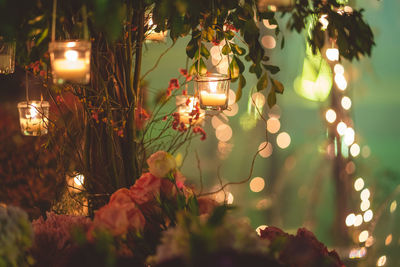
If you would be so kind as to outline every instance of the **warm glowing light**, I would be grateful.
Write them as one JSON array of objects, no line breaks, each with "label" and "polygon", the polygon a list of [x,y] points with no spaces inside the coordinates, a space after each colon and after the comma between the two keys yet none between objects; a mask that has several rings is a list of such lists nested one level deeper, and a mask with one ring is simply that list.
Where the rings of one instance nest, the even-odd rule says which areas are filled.
[{"label": "warm glowing light", "polygon": [[386,263],[387,258],[386,255],[381,256],[377,261],[377,264],[375,264],[379,267],[380,266],[384,266]]},{"label": "warm glowing light", "polygon": [[345,6],[344,8],[344,12],[348,13],[352,13],[353,12],[353,8],[350,6]]},{"label": "warm glowing light", "polygon": [[326,119],[329,123],[333,123],[336,119],[337,117],[336,112],[332,109],[328,109],[325,114],[325,117]]},{"label": "warm glowing light", "polygon": [[267,209],[272,205],[272,201],[270,199],[264,198],[266,199],[261,199],[261,200],[257,202],[256,207],[257,210],[265,210]]},{"label": "warm glowing light", "polygon": [[232,105],[236,103],[236,93],[232,90],[230,88],[229,92],[228,101],[228,105]]},{"label": "warm glowing light", "polygon": [[77,187],[82,187],[84,183],[84,176],[82,174],[78,174],[80,175],[76,175],[74,178],[74,181],[75,185],[79,186]]},{"label": "warm glowing light", "polygon": [[226,142],[230,140],[232,136],[232,130],[230,126],[226,124],[220,124],[216,129],[216,136],[219,141]]},{"label": "warm glowing light", "polygon": [[74,50],[67,50],[64,55],[67,60],[72,61],[77,61],[78,57],[78,52]]},{"label": "warm glowing light", "polygon": [[395,200],[391,203],[390,208],[390,213],[392,213],[396,210],[397,206],[397,201]]},{"label": "warm glowing light", "polygon": [[344,69],[343,65],[342,65],[338,63],[339,64],[335,64],[334,69],[335,74],[339,75],[343,75],[345,70]]},{"label": "warm glowing light", "polygon": [[391,244],[392,240],[392,234],[390,234],[386,237],[385,241],[385,245],[387,246]]},{"label": "warm glowing light", "polygon": [[69,48],[74,47],[76,46],[76,42],[68,42],[66,46]]},{"label": "warm glowing light", "polygon": [[340,90],[344,91],[347,87],[347,82],[343,74],[336,74],[334,80],[335,78],[335,82]]},{"label": "warm glowing light", "polygon": [[342,107],[346,110],[349,110],[351,107],[352,106],[352,102],[350,98],[346,96],[344,96],[341,101],[341,103]]},{"label": "warm glowing light", "polygon": [[356,168],[356,166],[354,162],[352,161],[351,161],[347,163],[345,167],[345,170],[348,175],[349,173],[349,175],[354,173]]},{"label": "warm glowing light", "polygon": [[252,179],[250,183],[250,190],[254,192],[259,192],[263,190],[265,186],[265,182],[263,178],[259,177],[256,177]]},{"label": "warm glowing light", "polygon": [[274,118],[279,119],[281,115],[281,110],[279,106],[275,104],[268,112],[268,116],[271,118]]},{"label": "warm glowing light", "polygon": [[259,155],[264,158],[268,158],[272,153],[273,152],[273,148],[271,143],[263,142],[259,145],[258,149],[259,151]]},{"label": "warm glowing light", "polygon": [[367,252],[367,249],[364,247],[360,248],[356,248],[351,250],[349,254],[349,258],[352,259],[361,258],[365,256]]},{"label": "warm glowing light", "polygon": [[230,205],[233,204],[234,198],[233,194],[230,192],[227,194],[227,198],[226,203]]},{"label": "warm glowing light", "polygon": [[210,80],[209,84],[209,88],[211,93],[216,93],[217,91],[218,82],[211,82]]},{"label": "warm glowing light", "polygon": [[365,243],[366,248],[367,247],[371,247],[374,243],[375,240],[374,240],[373,236],[369,236],[366,242]]},{"label": "warm glowing light", "polygon": [[360,226],[362,224],[363,220],[363,216],[360,214],[359,214],[355,216],[354,225],[356,227]]},{"label": "warm glowing light", "polygon": [[278,26],[274,24],[270,24],[268,19],[264,19],[263,22],[264,26],[269,29],[276,29],[277,27]]},{"label": "warm glowing light", "polygon": [[276,46],[276,41],[274,37],[270,35],[264,35],[266,36],[262,37],[261,42],[264,47],[268,49],[274,49]]},{"label": "warm glowing light", "polygon": [[370,207],[370,201],[368,200],[363,200],[360,205],[360,207],[361,211],[365,211],[369,209]]},{"label": "warm glowing light", "polygon": [[368,158],[370,156],[371,152],[370,147],[369,149],[369,145],[368,147],[367,145],[363,147],[362,150],[361,154],[363,158]]},{"label": "warm glowing light", "polygon": [[271,133],[277,133],[280,129],[281,125],[279,119],[273,118],[271,118],[267,120],[267,130]]},{"label": "warm glowing light", "polygon": [[227,109],[223,111],[224,114],[231,117],[236,115],[238,113],[239,109],[239,105],[236,103],[233,104],[227,107]]},{"label": "warm glowing light", "polygon": [[346,123],[342,122],[339,122],[337,126],[337,131],[339,135],[344,135],[347,128],[347,127]]},{"label": "warm glowing light", "polygon": [[265,225],[261,225],[257,227],[256,230],[257,233],[260,237],[261,233],[261,230],[264,230],[269,226]]},{"label": "warm glowing light", "polygon": [[219,127],[217,126],[221,126],[220,125],[228,123],[229,121],[228,117],[225,115],[220,113],[220,114],[216,115],[218,116],[213,116],[211,120],[211,123],[212,125],[215,129]]},{"label": "warm glowing light", "polygon": [[283,133],[278,134],[277,139],[277,144],[280,148],[284,149],[288,147],[289,146],[291,142],[291,138],[289,134],[285,132],[281,132]]},{"label": "warm glowing light", "polygon": [[354,215],[356,214],[352,213],[350,214],[346,217],[346,218],[345,222],[348,227],[352,226],[353,224],[354,226],[356,216]]},{"label": "warm glowing light", "polygon": [[265,102],[265,97],[262,93],[258,92],[252,94],[252,102],[251,102],[253,106],[255,106],[259,109],[260,109],[264,106]]},{"label": "warm glowing light", "polygon": [[364,222],[370,222],[373,218],[373,214],[372,210],[367,210],[364,214],[363,216]]},{"label": "warm glowing light", "polygon": [[360,147],[357,143],[353,143],[355,144],[351,145],[350,149],[350,153],[353,157],[357,157],[360,153]]},{"label": "warm glowing light", "polygon": [[370,196],[370,192],[368,188],[366,188],[363,190],[362,191],[360,195],[361,200],[366,201],[364,200],[368,200]]},{"label": "warm glowing light", "polygon": [[355,139],[355,132],[353,128],[349,127],[345,130],[344,135],[344,136],[343,140],[346,145],[349,146],[353,144]]},{"label": "warm glowing light", "polygon": [[326,51],[326,55],[328,59],[328,60],[333,61],[338,61],[339,59],[339,50],[336,48],[328,48]]},{"label": "warm glowing light", "polygon": [[29,114],[26,115],[27,118],[30,119],[28,118],[32,119],[36,118],[38,114],[38,108],[35,106],[37,105],[31,104],[31,106],[29,110]]},{"label": "warm glowing light", "polygon": [[327,14],[323,14],[319,19],[320,24],[321,23],[323,31],[324,30],[326,30],[328,28],[329,22],[327,19],[328,15]]},{"label": "warm glowing light", "polygon": [[359,238],[358,238],[361,243],[366,241],[367,240],[369,236],[369,232],[366,230],[363,231],[359,234]]},{"label": "warm glowing light", "polygon": [[356,191],[358,191],[362,190],[364,186],[364,182],[363,178],[359,177],[360,178],[357,178],[354,184],[354,187]]}]

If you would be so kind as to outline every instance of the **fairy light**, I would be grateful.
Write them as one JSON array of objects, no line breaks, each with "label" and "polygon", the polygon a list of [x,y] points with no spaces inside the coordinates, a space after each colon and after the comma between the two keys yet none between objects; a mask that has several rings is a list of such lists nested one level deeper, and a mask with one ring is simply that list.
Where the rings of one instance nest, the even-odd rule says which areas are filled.
[{"label": "fairy light", "polygon": [[356,216],[354,215],[356,214],[352,213],[350,214],[346,217],[345,224],[346,222],[346,226],[350,227],[350,226],[354,225]]},{"label": "fairy light", "polygon": [[346,123],[345,123],[341,121],[342,122],[339,122],[337,126],[337,130],[338,134],[342,136],[343,135],[344,135],[347,128],[347,127]]},{"label": "fairy light", "polygon": [[368,210],[364,213],[363,218],[364,222],[370,222],[373,218],[373,214],[372,210]]},{"label": "fairy light", "polygon": [[397,201],[395,200],[391,203],[390,208],[390,213],[394,213],[397,207]]},{"label": "fairy light", "polygon": [[369,209],[370,207],[370,201],[368,200],[363,200],[360,205],[360,207],[361,211],[365,211]]},{"label": "fairy light", "polygon": [[370,192],[368,188],[366,188],[363,190],[362,191],[360,195],[361,200],[366,201],[364,200],[368,200],[370,196]]},{"label": "fairy light", "polygon": [[323,14],[319,19],[319,23],[320,22],[322,26],[322,30],[326,30],[328,28],[329,22],[327,18],[328,16],[327,14]]},{"label": "fairy light", "polygon": [[326,55],[328,59],[328,60],[333,61],[338,61],[339,59],[339,50],[336,48],[328,48],[326,51]]},{"label": "fairy light", "polygon": [[344,69],[343,65],[342,65],[338,63],[339,64],[335,64],[334,69],[334,73],[338,75],[343,75],[345,70]]},{"label": "fairy light", "polygon": [[267,121],[267,130],[271,133],[273,134],[278,132],[280,130],[281,124],[279,120],[280,119],[273,118],[269,118]]},{"label": "fairy light", "polygon": [[365,184],[363,178],[359,177],[360,178],[357,178],[354,184],[354,187],[356,191],[359,191],[363,189]]},{"label": "fairy light", "polygon": [[277,137],[277,144],[281,149],[285,149],[286,148],[290,145],[291,141],[290,135],[289,134],[285,132],[281,132]]},{"label": "fairy light", "polygon": [[268,226],[266,225],[261,225],[257,227],[256,230],[257,234],[260,236],[261,235],[261,231],[266,229]]},{"label": "fairy light", "polygon": [[347,82],[343,74],[336,74],[334,78],[336,84],[338,88],[342,91],[346,90],[347,86]]},{"label": "fairy light", "polygon": [[392,240],[392,234],[389,234],[385,239],[385,245],[388,246],[391,244]]},{"label": "fairy light", "polygon": [[349,146],[353,144],[355,139],[355,132],[353,128],[349,127],[344,131],[344,136],[343,140],[346,145]]},{"label": "fairy light", "polygon": [[257,193],[257,192],[261,192],[264,189],[265,185],[265,180],[263,178],[259,177],[254,177],[250,182],[250,190]]},{"label": "fairy light", "polygon": [[337,116],[336,112],[332,109],[328,109],[325,114],[325,119],[326,117],[327,122],[332,123],[336,121]]},{"label": "fairy light", "polygon": [[345,96],[341,99],[341,103],[342,107],[346,110],[349,110],[351,108],[352,104],[352,102],[350,98],[346,96]]},{"label": "fairy light", "polygon": [[359,235],[359,242],[363,243],[364,242],[368,239],[369,236],[369,232],[366,230],[362,231]]},{"label": "fairy light", "polygon": [[363,216],[361,214],[357,214],[355,217],[354,224],[355,227],[357,227],[361,225],[363,221]]},{"label": "fairy light", "polygon": [[357,157],[360,153],[360,146],[356,143],[355,143],[351,145],[350,149],[350,153],[352,156],[353,157]]},{"label": "fairy light", "polygon": [[378,258],[376,266],[377,265],[378,267],[383,266],[386,264],[387,259],[386,255],[382,255],[382,256]]}]

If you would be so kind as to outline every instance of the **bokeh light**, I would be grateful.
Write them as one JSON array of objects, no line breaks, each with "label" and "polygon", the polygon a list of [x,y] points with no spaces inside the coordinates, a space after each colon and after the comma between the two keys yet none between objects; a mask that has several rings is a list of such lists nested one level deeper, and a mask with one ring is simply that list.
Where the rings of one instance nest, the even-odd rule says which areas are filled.
[{"label": "bokeh light", "polygon": [[337,117],[336,112],[332,109],[328,109],[325,114],[325,117],[326,119],[329,123],[333,123],[336,119]]},{"label": "bokeh light", "polygon": [[239,109],[239,107],[237,103],[233,103],[235,104],[230,105],[227,109],[223,111],[223,114],[227,115],[225,116],[230,116],[230,117],[234,116],[238,113]]},{"label": "bokeh light", "polygon": [[271,118],[275,118],[279,119],[281,115],[281,108],[277,105],[275,105],[271,107],[268,112],[268,116]]},{"label": "bokeh light", "polygon": [[349,257],[350,259],[354,259],[361,258],[365,256],[367,252],[367,249],[364,247],[360,247],[362,248],[357,248],[351,249],[350,254],[349,252]]},{"label": "bokeh light", "polygon": [[281,125],[279,119],[273,118],[271,118],[267,120],[267,130],[271,133],[277,133],[280,129]]},{"label": "bokeh light", "polygon": [[281,149],[285,149],[286,148],[290,145],[291,141],[291,138],[289,134],[285,132],[281,132],[277,137],[277,144]]},{"label": "bokeh light", "polygon": [[353,224],[354,226],[356,216],[354,215],[356,214],[352,213],[350,214],[346,217],[346,218],[345,222],[348,227],[352,226]]},{"label": "bokeh light", "polygon": [[338,61],[339,59],[339,50],[336,48],[328,48],[326,51],[326,55],[328,59],[328,60],[333,61]]},{"label": "bokeh light", "polygon": [[361,214],[357,214],[355,217],[354,224],[355,227],[357,227],[361,225],[363,221],[363,216]]},{"label": "bokeh light", "polygon": [[261,233],[261,230],[264,230],[269,226],[265,225],[261,225],[257,227],[256,230],[257,233],[260,237]]},{"label": "bokeh light", "polygon": [[343,74],[336,74],[334,78],[336,84],[338,88],[342,91],[346,90],[347,86],[347,82],[346,79]]},{"label": "bokeh light", "polygon": [[264,26],[269,29],[276,29],[277,27],[278,26],[274,24],[270,24],[268,19],[264,19],[263,22]]},{"label": "bokeh light", "polygon": [[366,201],[364,200],[368,200],[370,196],[370,192],[368,188],[364,188],[366,189],[362,190],[360,196],[361,200]]},{"label": "bokeh light", "polygon": [[268,49],[274,49],[276,46],[276,41],[274,37],[270,35],[266,35],[262,37],[261,42],[264,47]]},{"label": "bokeh light", "polygon": [[251,97],[252,97],[251,105],[252,103],[252,105],[258,107],[256,108],[260,109],[264,106],[265,102],[265,97],[262,93],[258,92],[254,93],[253,93]]},{"label": "bokeh light", "polygon": [[347,128],[347,127],[346,123],[345,123],[341,121],[341,122],[338,123],[337,127],[337,131],[339,135],[344,135]]},{"label": "bokeh light", "polygon": [[364,222],[370,222],[373,218],[373,214],[372,210],[367,210],[364,214],[363,216]]},{"label": "bokeh light", "polygon": [[220,125],[228,123],[229,120],[227,116],[221,113],[216,116],[213,116],[211,120],[212,125],[215,129],[219,127],[217,126],[221,126]]},{"label": "bokeh light", "polygon": [[232,136],[232,130],[230,126],[226,124],[220,124],[216,129],[216,136],[219,141],[226,142],[230,140]]},{"label": "bokeh light", "polygon": [[368,158],[370,156],[371,152],[370,148],[368,147],[370,146],[365,145],[367,146],[363,146],[361,153],[362,157],[364,158]]},{"label": "bokeh light", "polygon": [[334,69],[334,73],[339,75],[343,75],[345,70],[344,69],[343,65],[342,65],[338,63],[339,64],[335,64]]},{"label": "bokeh light", "polygon": [[357,178],[354,184],[354,187],[356,191],[359,191],[363,189],[365,184],[363,178],[359,177],[360,178]]},{"label": "bokeh light", "polygon": [[259,177],[254,177],[250,182],[250,190],[254,192],[260,192],[264,189],[265,185],[265,182],[263,178]]},{"label": "bokeh light", "polygon": [[385,245],[388,246],[391,244],[393,236],[392,238],[392,234],[389,234],[385,239]]},{"label": "bokeh light", "polygon": [[355,143],[351,145],[350,149],[350,153],[353,157],[357,157],[360,153],[360,146],[356,143]]},{"label": "bokeh light", "polygon": [[352,104],[352,102],[350,98],[346,96],[344,96],[343,98],[342,96],[341,103],[342,106],[345,110],[349,110],[351,108]]},{"label": "bokeh light", "polygon": [[324,30],[326,30],[329,24],[329,22],[327,18],[328,16],[327,14],[323,14],[319,19],[320,24],[321,23],[323,31]]},{"label": "bokeh light", "polygon": [[234,198],[233,194],[230,192],[228,192],[227,197],[226,203],[229,205],[233,204]]},{"label": "bokeh light", "polygon": [[376,266],[377,265],[378,267],[383,266],[385,265],[387,260],[386,255],[382,255],[382,256],[378,258]]},{"label": "bokeh light", "polygon": [[363,243],[364,242],[368,239],[369,235],[369,232],[366,230],[362,231],[359,235],[358,240],[359,238],[359,242]]},{"label": "bokeh light", "polygon": [[397,201],[395,200],[393,201],[392,202],[390,206],[390,213],[396,212],[395,211],[397,207]]},{"label": "bokeh light", "polygon": [[272,144],[268,142],[262,142],[257,149],[262,151],[259,151],[259,155],[264,158],[267,158],[272,154],[273,150]]},{"label": "bokeh light", "polygon": [[349,127],[345,130],[343,140],[346,145],[349,146],[353,144],[355,139],[355,132],[353,128]]},{"label": "bokeh light", "polygon": [[370,207],[370,201],[368,200],[363,200],[360,205],[360,207],[361,211],[365,211],[369,209]]},{"label": "bokeh light", "polygon": [[228,105],[233,105],[236,101],[236,93],[232,90],[230,88],[229,92],[228,101]]}]

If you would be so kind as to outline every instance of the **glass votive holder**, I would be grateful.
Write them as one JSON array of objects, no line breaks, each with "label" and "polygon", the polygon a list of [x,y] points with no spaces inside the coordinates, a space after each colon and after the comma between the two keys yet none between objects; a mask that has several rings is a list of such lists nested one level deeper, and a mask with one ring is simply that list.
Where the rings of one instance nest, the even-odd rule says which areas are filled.
[{"label": "glass votive holder", "polygon": [[9,74],[14,72],[15,68],[15,58],[16,42],[8,42],[4,41],[2,37],[0,37],[0,74]]},{"label": "glass votive holder", "polygon": [[18,103],[19,116],[21,129],[22,133],[27,136],[37,136],[44,135],[48,133],[48,126],[49,106],[50,108],[49,102],[45,101],[30,101],[28,102],[24,101]]},{"label": "glass votive holder", "polygon": [[219,111],[227,109],[228,105],[228,98],[230,83],[230,77],[226,75],[222,74],[214,73],[203,75],[198,75],[195,80],[197,87],[197,91],[199,95],[200,101],[200,108],[207,110],[219,110]]},{"label": "glass votive holder", "polygon": [[88,84],[90,80],[90,67],[91,45],[90,41],[80,40],[69,40],[65,41],[57,41],[49,43],[49,51],[50,55],[53,79],[54,83],[62,84],[66,82],[85,84]]},{"label": "glass votive holder", "polygon": [[180,96],[176,96],[176,101],[177,111],[179,114],[180,122],[181,122],[187,125],[201,125],[204,121],[205,115],[205,111],[199,108],[199,102],[198,98],[190,95],[178,95]]}]

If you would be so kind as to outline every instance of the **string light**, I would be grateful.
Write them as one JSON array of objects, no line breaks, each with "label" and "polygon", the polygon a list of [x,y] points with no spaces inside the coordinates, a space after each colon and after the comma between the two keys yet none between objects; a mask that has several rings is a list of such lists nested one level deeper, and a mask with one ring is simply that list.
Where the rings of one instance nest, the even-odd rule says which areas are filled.
[{"label": "string light", "polygon": [[290,135],[284,131],[277,136],[277,144],[280,148],[284,149],[288,147],[290,145],[291,141]]},{"label": "string light", "polygon": [[356,143],[355,143],[351,145],[350,149],[350,153],[353,157],[357,157],[360,153],[360,146]]},{"label": "string light", "polygon": [[362,190],[364,186],[364,182],[363,178],[359,177],[360,178],[357,178],[354,184],[354,187],[356,191],[358,191]]},{"label": "string light", "polygon": [[372,210],[367,210],[364,214],[363,216],[364,222],[370,222],[373,218],[373,214]]},{"label": "string light", "polygon": [[352,226],[353,224],[354,226],[356,216],[354,215],[356,214],[352,213],[350,214],[346,217],[346,218],[345,222],[348,227]]},{"label": "string light", "polygon": [[336,48],[328,48],[326,51],[326,55],[328,59],[328,60],[333,61],[338,61],[339,59],[339,50]]},{"label": "string light", "polygon": [[383,266],[386,264],[386,259],[387,261],[386,255],[381,256],[377,261],[377,264],[376,264],[378,267]]},{"label": "string light", "polygon": [[370,192],[368,188],[366,188],[363,190],[362,191],[360,195],[361,200],[366,201],[364,200],[368,200],[370,196]]},{"label": "string light", "polygon": [[337,84],[338,88],[342,91],[346,90],[347,86],[347,82],[343,74],[336,74],[334,79],[336,84]]},{"label": "string light", "polygon": [[359,214],[355,216],[354,225],[356,227],[360,226],[362,224],[363,220],[363,216],[360,214]]},{"label": "string light", "polygon": [[336,112],[332,109],[328,109],[325,114],[325,117],[328,122],[331,123],[335,122],[335,121],[337,117]]},{"label": "string light", "polygon": [[338,123],[337,127],[337,131],[339,135],[344,135],[347,128],[347,127],[346,123],[345,123],[341,121],[341,122]]},{"label": "string light", "polygon": [[338,63],[339,64],[335,64],[334,69],[334,73],[338,75],[343,75],[345,70],[344,69],[343,65],[342,65]]},{"label": "string light", "polygon": [[361,211],[365,211],[369,209],[370,207],[370,201],[368,200],[363,200],[360,205],[360,207]]},{"label": "string light", "polygon": [[369,232],[366,230],[362,231],[359,235],[359,242],[363,243],[364,242],[368,239],[369,235]]},{"label": "string light", "polygon": [[274,133],[273,134],[278,132],[281,126],[279,119],[273,118],[271,118],[267,120],[267,129],[270,133]]},{"label": "string light", "polygon": [[392,213],[396,210],[397,206],[397,201],[395,200],[391,203],[390,208],[390,213]]},{"label": "string light", "polygon": [[342,107],[346,110],[349,110],[351,107],[352,106],[352,102],[350,98],[346,96],[344,96],[341,101],[341,103]]},{"label": "string light", "polygon": [[263,178],[259,177],[254,177],[250,182],[250,190],[254,192],[260,192],[264,189],[265,185],[265,182]]},{"label": "string light", "polygon": [[343,139],[344,143],[348,146],[352,145],[355,139],[355,132],[353,128],[349,127],[345,130],[344,134],[344,138]]},{"label": "string light", "polygon": [[326,30],[328,28],[329,22],[327,18],[328,16],[327,14],[323,14],[319,19],[319,23],[320,22],[322,26],[322,30]]}]

